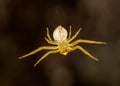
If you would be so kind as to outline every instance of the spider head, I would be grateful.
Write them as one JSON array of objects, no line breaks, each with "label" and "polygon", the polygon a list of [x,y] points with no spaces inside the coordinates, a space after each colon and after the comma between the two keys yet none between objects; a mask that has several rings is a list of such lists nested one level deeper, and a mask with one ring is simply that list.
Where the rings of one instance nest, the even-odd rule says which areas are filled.
[{"label": "spider head", "polygon": [[60,42],[66,40],[67,38],[68,33],[66,29],[60,25],[54,30],[53,35],[53,37],[55,41]]},{"label": "spider head", "polygon": [[61,52],[60,50],[60,54],[65,55],[66,55],[70,52],[66,50],[62,50]]},{"label": "spider head", "polygon": [[73,48],[69,47],[68,48],[60,50],[60,54],[65,55],[66,55],[73,50],[71,49]]}]

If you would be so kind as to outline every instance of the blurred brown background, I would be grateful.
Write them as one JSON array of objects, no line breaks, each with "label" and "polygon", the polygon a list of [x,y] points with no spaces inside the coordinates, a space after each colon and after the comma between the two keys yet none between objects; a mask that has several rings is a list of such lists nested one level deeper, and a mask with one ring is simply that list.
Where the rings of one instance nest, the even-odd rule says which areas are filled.
[{"label": "blurred brown background", "polygon": [[[120,0],[0,0],[0,86],[120,86],[120,55],[119,57],[120,51],[120,6],[119,8]],[[62,25],[64,27],[68,30],[70,25],[72,26],[72,36],[80,27],[82,28],[81,32],[77,38],[89,39],[99,41],[104,41],[108,43],[107,45],[99,45],[83,44],[79,44],[82,46],[92,54],[100,59],[100,62],[96,62],[85,55],[79,50],[72,52],[65,56],[58,54],[52,54],[50,55],[35,67],[33,67],[34,63],[43,55],[47,52],[46,51],[42,51],[36,54],[31,56],[24,59],[18,60],[18,57],[27,53],[31,51],[40,46],[48,45],[44,38],[46,35],[46,27],[49,27],[51,36],[53,31],[58,25]]]}]

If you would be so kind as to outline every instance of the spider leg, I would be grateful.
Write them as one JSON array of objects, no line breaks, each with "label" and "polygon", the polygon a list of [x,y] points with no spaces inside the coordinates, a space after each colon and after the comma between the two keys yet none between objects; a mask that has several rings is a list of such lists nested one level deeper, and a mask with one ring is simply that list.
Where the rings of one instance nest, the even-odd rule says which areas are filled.
[{"label": "spider leg", "polygon": [[79,33],[81,29],[82,28],[80,28],[71,39],[68,40],[68,42],[70,42],[76,38]]},{"label": "spider leg", "polygon": [[49,51],[38,60],[34,65],[34,67],[41,61],[45,58],[50,54],[56,53],[60,51],[59,50],[55,50],[53,51]]},{"label": "spider leg", "polygon": [[68,39],[72,38],[71,37],[71,26],[69,26],[70,30],[69,28],[69,34]]},{"label": "spider leg", "polygon": [[46,41],[50,44],[57,45],[54,41],[50,41],[49,39],[45,38]]},{"label": "spider leg", "polygon": [[74,50],[78,49],[82,51],[83,53],[87,55],[94,60],[98,61],[100,60],[96,58],[83,48],[80,46],[74,46],[73,49]]},{"label": "spider leg", "polygon": [[18,58],[21,59],[27,57],[36,53],[44,49],[45,50],[50,50],[57,49],[57,47],[55,46],[43,46],[41,47],[40,47],[32,51],[31,52],[20,57]]},{"label": "spider leg", "polygon": [[47,36],[50,41],[52,41],[52,40],[49,34],[49,29],[47,27]]},{"label": "spider leg", "polygon": [[79,39],[71,43],[71,46],[73,46],[79,43],[84,43],[97,44],[108,44],[106,42],[102,42],[89,40],[87,40]]}]

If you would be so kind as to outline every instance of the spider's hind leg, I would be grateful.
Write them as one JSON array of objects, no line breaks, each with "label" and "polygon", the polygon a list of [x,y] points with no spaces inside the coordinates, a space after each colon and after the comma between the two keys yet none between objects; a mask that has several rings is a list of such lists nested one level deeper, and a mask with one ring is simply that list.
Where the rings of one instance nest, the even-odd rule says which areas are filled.
[{"label": "spider's hind leg", "polygon": [[71,37],[71,26],[69,26],[70,30],[69,28],[69,34],[68,39],[72,38]]},{"label": "spider's hind leg", "polygon": [[49,33],[49,29],[47,27],[47,36],[50,41],[52,41],[52,40]]},{"label": "spider's hind leg", "polygon": [[56,45],[56,44],[51,38],[49,33],[49,29],[47,27],[47,39],[45,36],[45,40],[50,44]]},{"label": "spider's hind leg", "polygon": [[57,45],[54,41],[50,40],[45,37],[45,40],[50,44]]},{"label": "spider's hind leg", "polygon": [[81,29],[81,28],[74,34],[76,35],[72,35],[74,36],[67,41],[70,42],[76,38],[79,33]]}]

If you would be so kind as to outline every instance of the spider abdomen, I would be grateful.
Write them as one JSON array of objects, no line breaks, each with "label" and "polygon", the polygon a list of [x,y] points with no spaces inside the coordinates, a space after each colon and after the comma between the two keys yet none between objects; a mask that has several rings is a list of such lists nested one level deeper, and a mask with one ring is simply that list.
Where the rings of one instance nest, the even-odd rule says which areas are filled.
[{"label": "spider abdomen", "polygon": [[66,29],[60,25],[55,29],[55,31],[53,33],[53,37],[55,41],[59,42],[67,39],[67,36],[68,34]]}]

